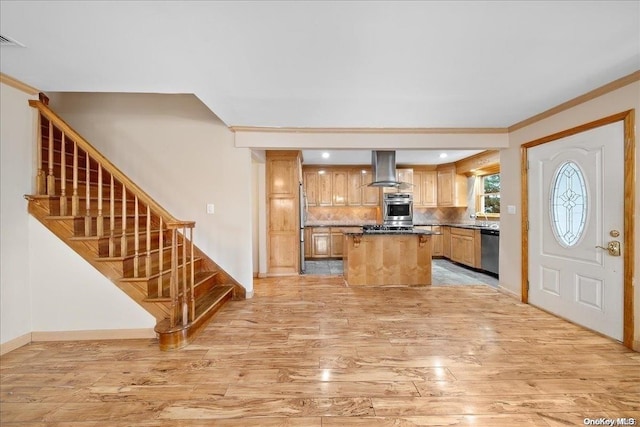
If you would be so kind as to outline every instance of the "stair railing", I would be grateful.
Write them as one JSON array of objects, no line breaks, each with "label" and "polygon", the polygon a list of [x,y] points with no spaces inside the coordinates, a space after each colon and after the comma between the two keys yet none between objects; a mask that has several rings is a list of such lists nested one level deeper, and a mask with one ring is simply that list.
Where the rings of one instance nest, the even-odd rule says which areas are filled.
[{"label": "stair railing", "polygon": [[[147,289],[147,298],[170,301],[170,321],[172,326],[185,325],[195,319],[194,272],[194,257],[193,234],[195,222],[177,220],[131,180],[45,104],[41,101],[32,100],[28,103],[38,111],[36,194],[59,201],[59,216],[68,216],[70,203],[70,217],[84,218],[84,235],[108,239],[108,257],[132,258],[131,275],[135,278],[153,278],[156,284],[155,289]],[[153,268],[152,251],[158,251],[158,265]],[[82,195],[81,181],[84,177],[84,191]],[[117,213],[121,215],[119,227],[117,223]],[[70,196],[67,187],[70,183],[72,190]],[[141,221],[144,225],[144,231],[140,230]],[[164,251],[169,252],[166,258]]]}]

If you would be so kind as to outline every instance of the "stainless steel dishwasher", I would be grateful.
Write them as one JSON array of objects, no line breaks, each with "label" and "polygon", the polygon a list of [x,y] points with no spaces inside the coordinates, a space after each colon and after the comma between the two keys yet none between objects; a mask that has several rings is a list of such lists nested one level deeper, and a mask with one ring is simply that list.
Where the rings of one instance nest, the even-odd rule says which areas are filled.
[{"label": "stainless steel dishwasher", "polygon": [[500,231],[495,229],[481,229],[481,269],[497,275],[499,274],[499,237]]}]

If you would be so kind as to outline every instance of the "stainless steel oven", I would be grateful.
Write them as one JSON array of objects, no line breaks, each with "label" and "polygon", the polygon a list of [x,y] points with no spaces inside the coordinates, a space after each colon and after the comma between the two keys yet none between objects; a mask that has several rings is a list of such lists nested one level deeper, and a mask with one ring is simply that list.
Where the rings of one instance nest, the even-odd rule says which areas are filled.
[{"label": "stainless steel oven", "polygon": [[408,226],[413,226],[413,198],[411,193],[384,193],[383,204],[383,222],[385,225]]}]

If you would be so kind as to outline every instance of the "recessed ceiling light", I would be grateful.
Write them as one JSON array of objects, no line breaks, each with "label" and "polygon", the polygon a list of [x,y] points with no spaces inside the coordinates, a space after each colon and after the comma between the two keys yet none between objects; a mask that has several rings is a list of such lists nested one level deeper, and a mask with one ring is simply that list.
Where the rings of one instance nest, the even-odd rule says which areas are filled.
[{"label": "recessed ceiling light", "polygon": [[441,158],[445,158],[449,156],[448,155],[447,153],[440,153],[439,157]]},{"label": "recessed ceiling light", "polygon": [[322,158],[327,159],[331,156],[330,155],[328,152],[323,152],[322,154]]}]

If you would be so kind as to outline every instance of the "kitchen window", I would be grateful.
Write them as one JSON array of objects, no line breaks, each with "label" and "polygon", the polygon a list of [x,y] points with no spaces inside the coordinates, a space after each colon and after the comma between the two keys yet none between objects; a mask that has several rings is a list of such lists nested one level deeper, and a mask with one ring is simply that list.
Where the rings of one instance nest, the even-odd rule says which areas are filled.
[{"label": "kitchen window", "polygon": [[477,192],[476,211],[481,212],[489,216],[499,217],[500,211],[500,174],[498,173],[480,176],[477,177]]}]

